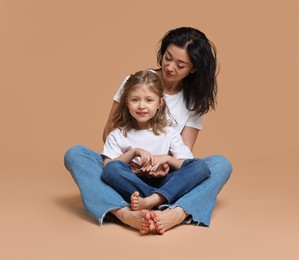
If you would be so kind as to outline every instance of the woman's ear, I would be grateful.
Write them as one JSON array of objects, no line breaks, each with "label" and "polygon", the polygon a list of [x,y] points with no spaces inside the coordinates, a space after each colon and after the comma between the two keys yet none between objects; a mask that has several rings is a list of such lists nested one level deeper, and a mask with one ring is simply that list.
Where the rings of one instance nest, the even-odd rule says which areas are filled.
[{"label": "woman's ear", "polygon": [[191,73],[195,73],[197,70],[197,68],[193,68],[190,72]]}]

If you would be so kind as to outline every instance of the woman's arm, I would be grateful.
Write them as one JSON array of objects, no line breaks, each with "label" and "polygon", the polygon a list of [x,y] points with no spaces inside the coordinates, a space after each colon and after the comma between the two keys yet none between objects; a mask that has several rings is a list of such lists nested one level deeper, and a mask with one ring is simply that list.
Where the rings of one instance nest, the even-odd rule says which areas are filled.
[{"label": "woman's arm", "polygon": [[114,114],[119,105],[119,103],[115,101],[114,101],[110,110],[109,116],[106,123],[103,133],[103,142],[105,142],[107,137],[111,130],[110,127],[111,121]]},{"label": "woman's arm", "polygon": [[198,129],[186,126],[185,126],[181,134],[183,140],[185,145],[192,151],[194,145],[198,135],[199,130]]}]

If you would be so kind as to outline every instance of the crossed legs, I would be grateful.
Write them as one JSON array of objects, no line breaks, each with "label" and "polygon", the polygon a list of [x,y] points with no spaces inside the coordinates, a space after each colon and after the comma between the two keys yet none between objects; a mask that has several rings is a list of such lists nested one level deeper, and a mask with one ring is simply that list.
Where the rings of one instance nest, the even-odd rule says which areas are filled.
[{"label": "crossed legs", "polygon": [[139,230],[141,235],[145,235],[150,233],[152,223],[157,233],[162,235],[168,230],[172,228],[177,225],[181,224],[188,215],[184,212],[182,208],[178,207],[172,208],[162,211],[156,210],[158,211],[151,211],[146,209],[135,211],[132,210],[128,207],[123,207],[123,208],[111,211],[115,216],[125,224],[131,227]]},{"label": "crossed legs", "polygon": [[178,207],[172,208],[162,211],[157,210],[155,211],[150,211],[153,207],[161,204],[164,200],[163,196],[156,194],[152,194],[154,195],[142,199],[139,195],[139,192],[134,192],[131,196],[131,208],[127,207],[111,211],[113,214],[124,223],[134,228],[139,230],[141,235],[149,234],[151,228],[151,224],[153,224],[154,228],[158,234],[164,234],[168,230],[177,225],[181,224],[188,215],[184,211],[182,208]]}]

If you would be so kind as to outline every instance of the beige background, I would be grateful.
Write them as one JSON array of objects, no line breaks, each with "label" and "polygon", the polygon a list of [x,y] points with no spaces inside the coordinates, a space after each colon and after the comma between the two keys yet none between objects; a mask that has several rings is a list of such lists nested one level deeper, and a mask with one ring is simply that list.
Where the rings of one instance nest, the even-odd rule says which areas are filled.
[{"label": "beige background", "polygon": [[[278,0],[176,1],[135,1],[49,0],[0,0],[0,76],[1,96],[0,100],[1,138],[0,161],[1,186],[0,259],[9,259],[160,259],[297,259],[299,255],[297,246],[299,237],[298,210],[299,195],[298,186],[298,114],[299,22],[299,2],[295,0]],[[180,26],[192,26],[203,30],[217,46],[221,69],[219,77],[219,90],[217,111],[208,114],[194,151],[196,157],[217,153],[228,156],[234,165],[234,171],[232,177],[219,196],[210,228],[198,228],[191,226],[180,226],[169,231],[164,236],[152,235],[141,237],[134,230],[115,224],[108,224],[102,228],[82,210],[78,189],[63,165],[63,155],[67,148],[79,143],[101,152],[101,136],[114,94],[122,80],[128,73],[156,66],[155,56],[158,42],[167,30]]]}]

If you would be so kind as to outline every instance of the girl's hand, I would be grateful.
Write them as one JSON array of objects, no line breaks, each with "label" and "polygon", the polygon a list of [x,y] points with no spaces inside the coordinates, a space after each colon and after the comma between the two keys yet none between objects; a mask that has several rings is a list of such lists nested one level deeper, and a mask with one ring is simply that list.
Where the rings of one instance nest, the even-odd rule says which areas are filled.
[{"label": "girl's hand", "polygon": [[151,166],[153,158],[152,154],[145,150],[140,148],[135,148],[134,155],[134,157],[140,157],[141,165],[141,170],[144,171],[148,171],[148,170]]},{"label": "girl's hand", "polygon": [[169,165],[169,161],[170,155],[153,155],[152,164],[152,168],[150,170],[154,172],[158,170],[160,166],[164,165],[165,164]]}]

